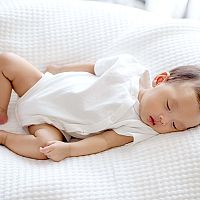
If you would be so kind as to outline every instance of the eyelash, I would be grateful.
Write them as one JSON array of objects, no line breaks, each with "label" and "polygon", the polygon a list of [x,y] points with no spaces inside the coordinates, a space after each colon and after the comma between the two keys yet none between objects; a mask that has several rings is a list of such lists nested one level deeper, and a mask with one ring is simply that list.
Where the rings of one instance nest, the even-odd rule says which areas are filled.
[{"label": "eyelash", "polygon": [[170,112],[171,110],[169,106],[168,99],[167,102],[167,108]]},{"label": "eyelash", "polygon": [[[169,106],[168,99],[167,102],[167,108],[170,112],[171,110]],[[174,122],[172,122],[172,124],[173,128],[177,130],[177,129]]]},{"label": "eyelash", "polygon": [[172,122],[173,128],[177,130],[177,129],[174,122]]}]

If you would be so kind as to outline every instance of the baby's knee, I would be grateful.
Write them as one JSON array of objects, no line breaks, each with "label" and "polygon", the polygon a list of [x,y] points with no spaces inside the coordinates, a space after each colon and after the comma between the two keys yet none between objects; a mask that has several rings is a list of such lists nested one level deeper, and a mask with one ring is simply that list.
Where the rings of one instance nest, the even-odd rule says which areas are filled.
[{"label": "baby's knee", "polygon": [[37,151],[35,155],[36,155],[36,159],[43,160],[49,159],[44,155],[44,154],[40,152],[40,147],[44,147],[48,144],[46,143],[49,141],[44,138],[40,137],[36,137],[37,145]]},{"label": "baby's knee", "polygon": [[44,155],[44,154],[40,152],[40,147],[45,147],[48,143],[49,139],[48,138],[43,136],[42,134],[37,134],[39,133],[43,130],[40,129],[36,131],[35,134],[35,140],[37,148],[36,151],[38,152],[35,152],[36,159],[43,160],[49,159]]},{"label": "baby's knee", "polygon": [[11,61],[14,55],[13,53],[9,52],[4,52],[0,54],[0,65],[3,66],[7,64],[7,63]]},{"label": "baby's knee", "polygon": [[[38,136],[35,136],[39,147],[43,147],[47,145],[50,140],[48,140],[50,139],[42,135],[39,135],[35,134]],[[35,132],[40,132],[40,130],[39,130]]]}]

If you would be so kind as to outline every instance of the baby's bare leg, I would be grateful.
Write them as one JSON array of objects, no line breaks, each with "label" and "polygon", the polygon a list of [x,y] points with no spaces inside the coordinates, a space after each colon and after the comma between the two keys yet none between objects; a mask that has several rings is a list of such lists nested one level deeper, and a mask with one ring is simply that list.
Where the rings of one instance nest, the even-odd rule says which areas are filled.
[{"label": "baby's bare leg", "polygon": [[24,59],[23,58],[12,53],[3,53],[1,54],[0,55],[0,124],[7,122],[7,110],[11,94],[13,88],[18,95],[19,96],[21,96],[29,89],[42,77],[42,73],[36,68]]},{"label": "baby's bare leg", "polygon": [[33,125],[29,127],[29,133],[30,131],[31,135],[18,134],[6,132],[4,131],[0,131],[0,144],[4,145],[12,151],[19,155],[26,157],[37,159],[48,159],[45,155],[40,152],[40,147],[42,147],[46,146],[47,142],[50,141],[54,140],[63,141],[63,136],[61,132],[56,128],[50,125],[46,124],[42,124],[40,125]]}]

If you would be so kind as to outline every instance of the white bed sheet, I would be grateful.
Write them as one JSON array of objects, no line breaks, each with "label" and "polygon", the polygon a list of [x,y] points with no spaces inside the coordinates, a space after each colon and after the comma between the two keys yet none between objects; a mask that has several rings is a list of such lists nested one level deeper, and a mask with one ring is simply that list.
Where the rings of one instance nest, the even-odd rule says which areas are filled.
[{"label": "white bed sheet", "polygon": [[[127,7],[93,2],[87,2],[56,0],[15,0],[0,1],[0,52],[7,51],[12,51],[24,57],[43,70],[46,64],[65,64],[75,62],[92,62],[103,56],[121,53],[133,53],[141,63],[152,69],[152,75],[165,68],[169,69],[176,65],[193,64],[200,64],[200,25],[194,22],[180,20],[164,21],[146,12]],[[80,200],[100,200],[105,199],[112,200],[196,200],[200,199],[200,138],[199,127],[182,133],[160,135],[136,145],[131,144],[94,155],[76,158],[70,158],[58,163],[51,161],[39,161],[21,157],[0,146],[0,200],[33,200],[59,199]],[[23,131],[18,125],[14,116],[14,108],[16,96],[12,95],[11,103],[9,107],[9,123],[0,127],[17,133]]]}]

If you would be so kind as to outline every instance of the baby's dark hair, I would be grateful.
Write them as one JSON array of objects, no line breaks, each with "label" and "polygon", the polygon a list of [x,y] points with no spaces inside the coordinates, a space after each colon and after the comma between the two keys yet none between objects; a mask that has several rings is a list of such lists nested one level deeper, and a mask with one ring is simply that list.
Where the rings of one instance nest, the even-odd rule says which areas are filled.
[{"label": "baby's dark hair", "polygon": [[183,83],[187,82],[194,83],[193,86],[195,92],[197,97],[197,101],[198,101],[200,105],[200,66],[193,65],[189,65],[187,66],[183,66],[177,67],[169,71],[170,75],[169,80],[168,78],[167,83]]}]

